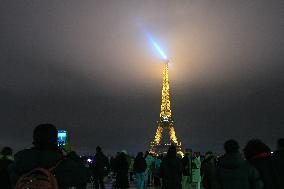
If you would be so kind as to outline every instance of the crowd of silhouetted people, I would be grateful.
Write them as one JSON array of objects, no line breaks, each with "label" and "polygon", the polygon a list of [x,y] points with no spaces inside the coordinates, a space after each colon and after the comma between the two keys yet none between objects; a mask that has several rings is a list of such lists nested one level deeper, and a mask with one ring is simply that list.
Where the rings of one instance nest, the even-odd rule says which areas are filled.
[{"label": "crowd of silhouetted people", "polygon": [[57,140],[57,128],[51,124],[41,124],[34,129],[33,136],[33,147],[29,149],[25,149],[18,152],[14,155],[12,149],[8,147],[3,148],[0,155],[0,189],[68,189],[72,188],[81,189],[85,189],[88,184],[95,189],[105,189],[105,181],[116,189],[124,189],[129,188],[134,182],[138,189],[145,189],[149,187],[160,189],[198,189],[202,188],[207,189],[284,189],[284,137],[277,140],[277,149],[273,151],[264,143],[260,140],[256,139],[250,140],[242,150],[237,141],[232,139],[225,142],[224,145],[225,154],[218,156],[212,152],[207,152],[203,155],[186,148],[184,155],[178,154],[174,145],[169,146],[167,153],[156,156],[147,152],[139,152],[135,158],[128,155],[126,150],[122,150],[112,157],[107,157],[103,152],[102,148],[97,145],[95,155],[91,158],[85,158],[73,152],[68,144],[63,147],[58,147]]}]

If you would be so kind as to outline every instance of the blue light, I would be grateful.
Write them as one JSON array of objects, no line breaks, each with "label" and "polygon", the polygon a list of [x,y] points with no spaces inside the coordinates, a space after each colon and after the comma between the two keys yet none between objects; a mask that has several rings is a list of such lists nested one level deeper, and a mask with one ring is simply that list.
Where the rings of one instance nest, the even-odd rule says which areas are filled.
[{"label": "blue light", "polygon": [[150,41],[160,55],[164,60],[168,60],[168,58],[166,54],[165,53],[154,39],[148,34],[149,35],[147,35]]},{"label": "blue light", "polygon": [[162,57],[163,59],[167,60],[167,57],[165,53],[164,52],[155,41],[152,41],[152,43],[156,49]]}]

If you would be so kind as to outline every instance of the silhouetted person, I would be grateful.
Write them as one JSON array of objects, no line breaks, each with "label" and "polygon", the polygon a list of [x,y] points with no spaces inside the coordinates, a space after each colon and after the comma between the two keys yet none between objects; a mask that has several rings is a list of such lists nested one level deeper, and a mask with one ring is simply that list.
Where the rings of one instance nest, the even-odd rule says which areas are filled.
[{"label": "silhouetted person", "polygon": [[146,161],[143,156],[143,153],[141,152],[139,152],[136,157],[134,161],[133,168],[133,170],[136,176],[137,187],[138,189],[142,189],[144,188],[145,180],[145,173],[147,166]]},{"label": "silhouetted person", "polygon": [[277,149],[273,154],[272,158],[276,168],[278,181],[279,184],[281,189],[284,188],[284,138],[279,138],[277,142]]},{"label": "silhouetted person", "polygon": [[20,151],[15,156],[15,161],[11,164],[10,169],[10,176],[14,184],[18,180],[20,176],[36,168],[40,167],[48,169],[54,166],[59,163],[57,167],[54,172],[56,178],[60,189],[63,189],[75,186],[78,188],[84,187],[88,179],[88,170],[84,166],[82,162],[79,157],[74,151],[66,151],[67,155],[63,155],[62,150],[58,148],[57,141],[57,131],[56,127],[50,124],[42,124],[37,126],[34,130],[33,135],[33,143],[34,147]]},{"label": "silhouetted person", "polygon": [[161,184],[161,181],[159,173],[160,168],[163,157],[163,156],[161,153],[159,156],[155,158],[154,166],[153,167],[153,171],[151,172],[153,172],[152,176],[153,174],[154,187],[156,188],[160,188]]},{"label": "silhouetted person", "polygon": [[201,185],[201,170],[200,172],[201,166],[201,161],[200,152],[196,152],[193,154],[192,165],[192,183],[197,187],[195,188],[200,189]]},{"label": "silhouetted person", "polygon": [[245,147],[243,151],[246,158],[258,171],[262,180],[264,184],[264,188],[262,189],[280,189],[280,187],[277,178],[276,168],[274,164],[273,163],[271,155],[271,151],[269,147],[261,141],[257,139],[253,139],[248,142]]},{"label": "silhouetted person", "polygon": [[166,156],[162,161],[160,169],[160,174],[162,178],[162,189],[181,189],[182,169],[182,165],[181,160],[177,157],[176,152],[176,147],[173,145],[172,144],[169,148]]},{"label": "silhouetted person", "polygon": [[147,151],[145,152],[145,156],[144,156],[146,161],[147,167],[145,173],[145,182],[147,186],[151,186],[152,184],[152,172],[153,166],[155,162],[155,158]]},{"label": "silhouetted person", "polygon": [[133,167],[134,163],[135,157],[131,156],[128,156],[130,161],[129,164],[129,172],[128,170],[129,174],[129,178],[130,182],[134,181],[133,175],[134,175]]},{"label": "silhouetted person", "polygon": [[185,155],[182,159],[182,163],[183,169],[182,174],[183,172],[182,181],[182,189],[186,189],[191,188],[192,180],[192,151],[191,149],[187,149]]},{"label": "silhouetted person", "polygon": [[128,169],[129,167],[128,162],[126,156],[127,155],[123,152],[121,152],[116,158],[114,164],[114,168],[116,175],[116,188],[120,189],[124,189],[129,187],[128,178]]},{"label": "silhouetted person", "polygon": [[8,169],[9,165],[13,162],[12,151],[13,150],[9,147],[4,147],[1,152],[0,157],[0,188],[3,189],[10,189],[12,188],[9,176]]},{"label": "silhouetted person", "polygon": [[216,158],[212,152],[206,152],[205,157],[205,158],[202,163],[201,170],[202,180],[202,184],[205,189],[211,189],[218,184],[216,180],[216,175],[217,167]]},{"label": "silhouetted person", "polygon": [[94,159],[93,170],[94,174],[95,188],[98,189],[99,189],[99,185],[101,189],[104,189],[104,176],[106,176],[107,172],[109,169],[109,163],[108,159],[103,153],[100,147],[98,145],[96,148],[96,154]]},{"label": "silhouetted person", "polygon": [[260,189],[264,186],[260,178],[260,176],[257,170],[245,160],[244,159],[239,151],[239,147],[238,143],[234,140],[229,140],[224,143],[225,154],[221,159],[220,157],[219,167],[217,171],[217,181],[218,179],[220,186],[216,185],[215,188],[228,189]]}]

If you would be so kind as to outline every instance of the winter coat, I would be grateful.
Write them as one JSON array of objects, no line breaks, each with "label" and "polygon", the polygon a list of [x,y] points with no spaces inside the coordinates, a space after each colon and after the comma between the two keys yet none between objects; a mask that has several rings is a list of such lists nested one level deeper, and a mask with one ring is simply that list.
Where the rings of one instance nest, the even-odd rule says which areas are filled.
[{"label": "winter coat", "polygon": [[165,157],[162,161],[160,168],[160,174],[162,178],[162,189],[181,189],[182,170],[182,163],[180,159],[176,157]]},{"label": "winter coat", "polygon": [[249,162],[257,169],[264,184],[264,185],[263,189],[280,189],[280,188],[277,177],[278,177],[275,166],[273,163],[270,153],[263,153],[255,156],[250,159]]},{"label": "winter coat", "polygon": [[205,159],[202,163],[201,170],[202,180],[202,184],[205,189],[211,189],[218,185],[216,177],[217,165],[215,161],[214,157],[210,157],[212,158]]},{"label": "winter coat", "polygon": [[88,178],[88,170],[84,166],[80,159],[75,152],[70,152],[67,156],[63,156],[62,153],[53,151],[41,150],[34,148],[23,150],[19,152],[14,156],[15,160],[9,167],[10,177],[14,185],[19,178],[19,177],[35,168],[41,167],[46,168],[50,168],[54,166],[59,162],[62,161],[54,171],[60,189],[65,188],[72,186],[82,186],[87,182]]},{"label": "winter coat", "polygon": [[197,157],[193,159],[192,162],[192,182],[201,182],[201,172],[200,170],[201,166],[201,162],[200,157]]},{"label": "winter coat", "polygon": [[191,157],[189,156],[184,156],[182,159],[183,172],[183,176],[190,176],[191,178],[192,174],[192,168]]},{"label": "winter coat", "polygon": [[1,189],[10,189],[12,188],[9,176],[8,169],[9,165],[13,162],[12,158],[11,158],[8,156],[1,156],[0,159],[0,185]]},{"label": "winter coat", "polygon": [[277,183],[279,183],[281,189],[284,189],[284,150],[280,151],[277,151],[273,153],[272,159],[273,163],[275,166],[276,167],[277,179],[278,180]]},{"label": "winter coat", "polygon": [[158,158],[156,158],[154,164],[152,171],[152,175],[155,177],[159,178],[161,176],[159,174],[161,173],[159,172],[162,160]]},{"label": "winter coat", "polygon": [[138,157],[136,158],[135,158],[133,167],[133,171],[137,173],[141,173],[145,172],[145,171],[147,167],[146,160],[142,157]]},{"label": "winter coat", "polygon": [[147,166],[146,173],[151,172],[151,170],[155,161],[155,158],[150,155],[146,155],[148,156],[145,158]]},{"label": "winter coat", "polygon": [[114,169],[116,173],[116,187],[121,188],[125,188],[129,187],[128,178],[128,170],[129,166],[128,163],[126,156],[121,154],[114,160]]},{"label": "winter coat", "polygon": [[94,162],[91,167],[93,170],[94,175],[103,176],[106,174],[109,168],[109,163],[108,159],[102,152],[98,152],[95,156],[94,158]]},{"label": "winter coat", "polygon": [[215,186],[215,188],[228,189],[262,189],[263,185],[263,184],[260,178],[258,171],[245,160],[243,158],[240,153],[235,153],[231,154],[227,154],[223,156],[220,160],[216,175],[217,179],[218,180],[220,185],[219,186]]},{"label": "winter coat", "polygon": [[156,159],[155,160],[155,168],[160,168],[162,160],[158,158]]}]

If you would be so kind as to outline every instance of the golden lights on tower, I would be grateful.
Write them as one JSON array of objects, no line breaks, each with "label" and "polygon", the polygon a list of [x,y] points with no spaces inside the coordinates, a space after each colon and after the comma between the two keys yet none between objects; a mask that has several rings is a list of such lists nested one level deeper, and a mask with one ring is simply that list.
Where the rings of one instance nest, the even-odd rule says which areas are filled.
[{"label": "golden lights on tower", "polygon": [[[160,118],[158,122],[157,120],[157,129],[153,140],[150,144],[150,147],[149,152],[155,155],[157,155],[160,153],[165,153],[167,150],[168,146],[172,144],[176,146],[177,150],[177,153],[183,155],[181,144],[177,138],[176,135],[174,128],[174,122],[172,118],[171,106],[170,99],[170,95],[169,74],[169,63],[168,58],[165,52],[160,47],[156,42],[151,35],[148,34],[147,36],[149,40],[155,49],[159,54],[165,62],[163,66],[163,70],[162,91],[162,98],[161,105]],[[162,143],[163,136],[163,132],[166,132],[164,131],[168,131],[170,139],[169,143],[169,145],[167,140],[165,143]]]},{"label": "golden lights on tower", "polygon": [[157,151],[158,146],[162,146],[166,144],[161,144],[161,142],[163,135],[162,136],[164,129],[168,130],[170,138],[170,143],[175,145],[177,148],[177,152],[182,155],[183,155],[183,153],[181,149],[181,142],[178,141],[174,128],[174,122],[172,118],[171,106],[170,99],[169,75],[169,74],[168,60],[163,66],[163,71],[162,92],[162,99],[161,103],[160,120],[156,123],[158,123],[158,127],[155,134],[154,140],[151,143],[149,152],[155,155],[158,155],[158,149]]},{"label": "golden lights on tower", "polygon": [[168,67],[168,63],[167,61],[164,65],[163,72],[163,77],[162,94],[162,98],[161,107],[160,118],[170,118],[171,116],[170,96],[169,91],[170,90],[169,85],[169,80]]}]

